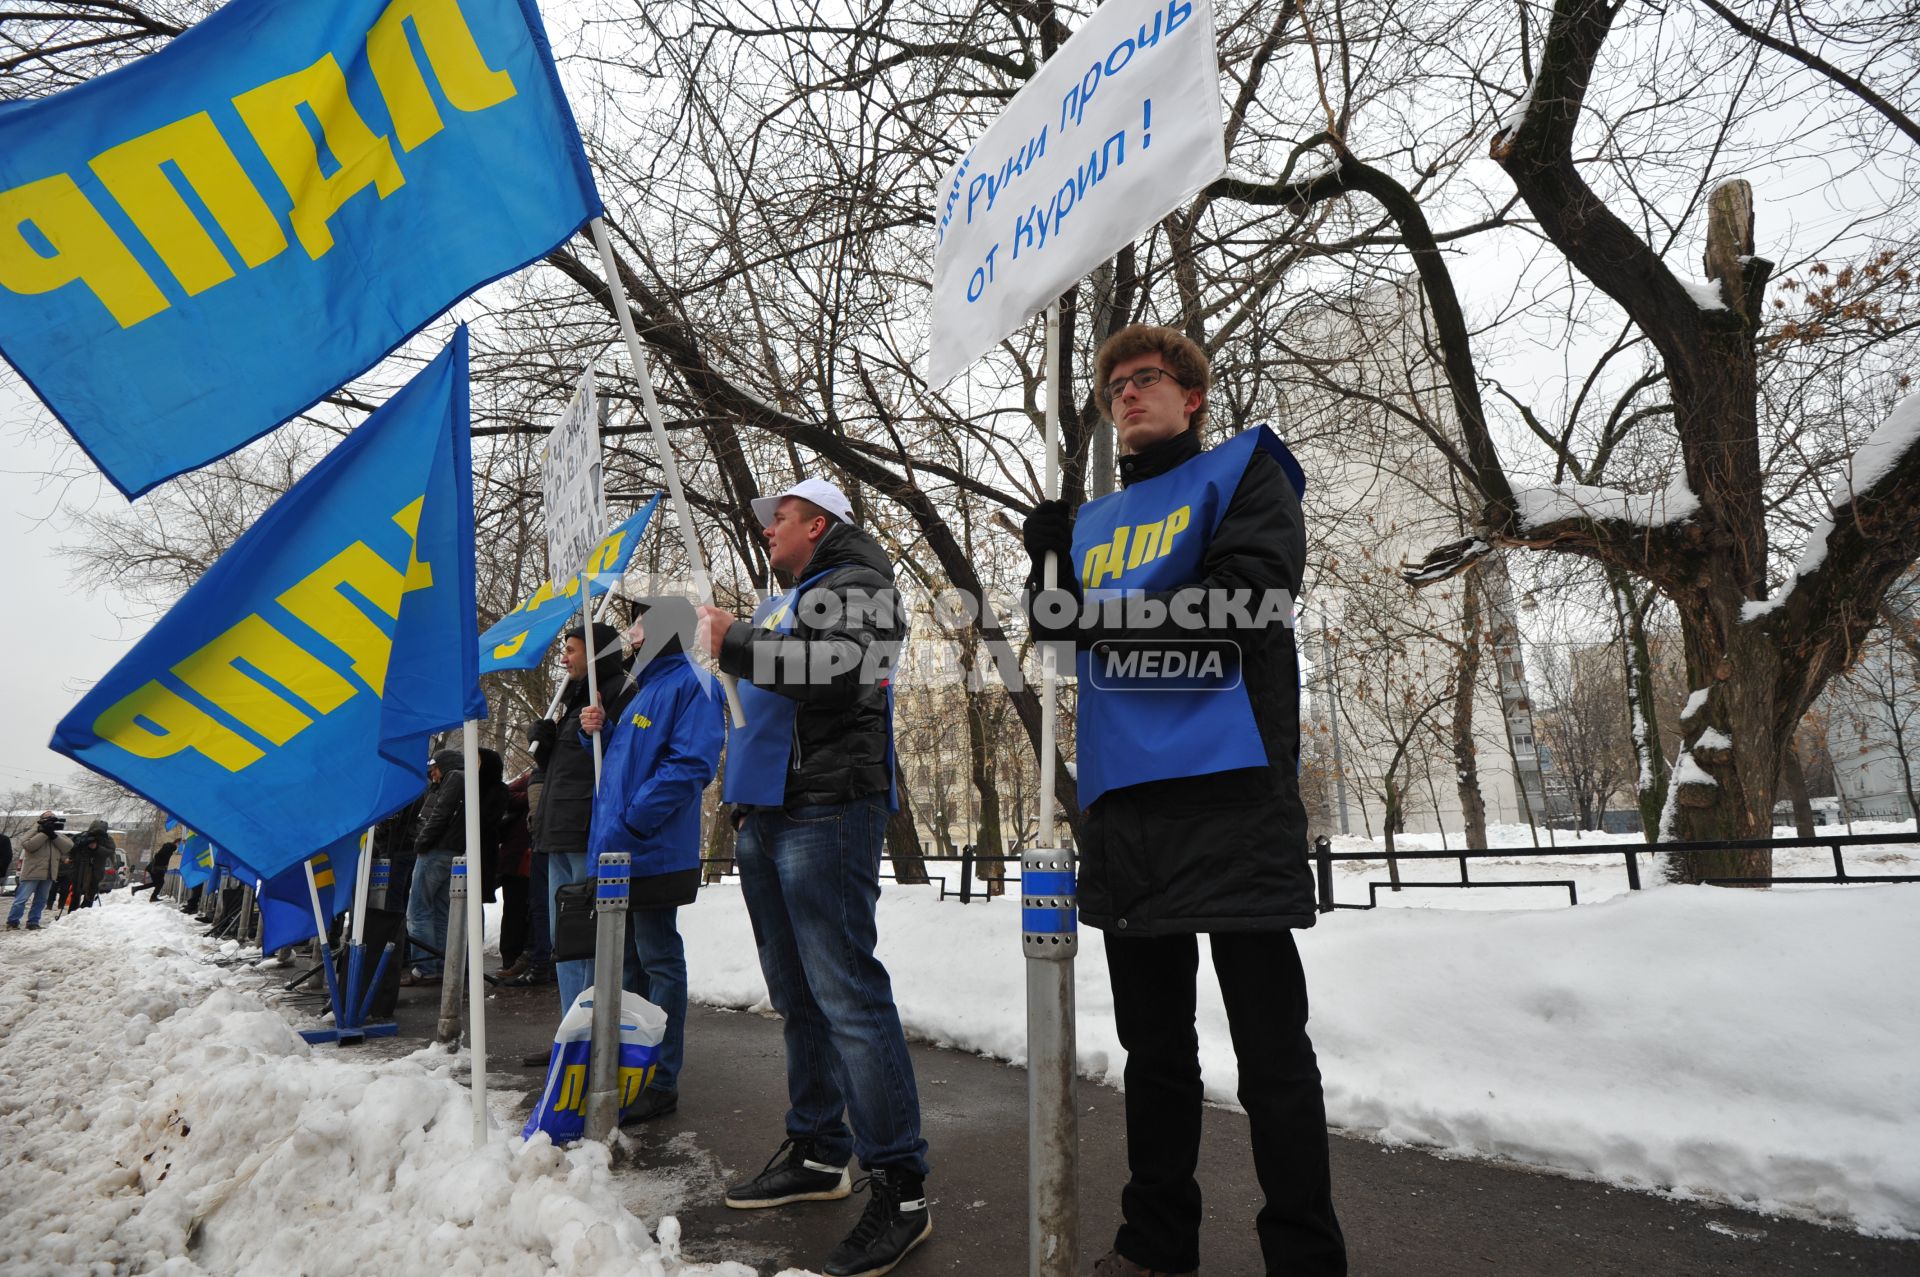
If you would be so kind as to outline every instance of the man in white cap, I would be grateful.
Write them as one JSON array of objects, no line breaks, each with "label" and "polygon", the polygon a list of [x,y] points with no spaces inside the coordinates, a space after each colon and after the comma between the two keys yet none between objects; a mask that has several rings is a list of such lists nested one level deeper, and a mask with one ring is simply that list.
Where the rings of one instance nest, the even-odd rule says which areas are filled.
[{"label": "man in white cap", "polygon": [[924,1186],[927,1167],[916,1085],[888,975],[874,953],[881,850],[892,798],[894,767],[889,676],[904,634],[890,563],[876,542],[856,526],[846,496],[825,480],[807,479],[752,505],[765,530],[771,565],[794,585],[785,595],[767,600],[747,623],[716,607],[701,608],[701,645],[738,679],[747,722],[729,741],[723,791],[738,829],[735,856],[771,1001],[783,1016],[790,1102],[785,1141],[761,1174],[727,1190],[728,1207],[752,1209],[849,1196],[849,1157],[859,1156],[871,1198],[857,1226],[821,1265],[827,1277],[885,1274],[932,1232]]}]

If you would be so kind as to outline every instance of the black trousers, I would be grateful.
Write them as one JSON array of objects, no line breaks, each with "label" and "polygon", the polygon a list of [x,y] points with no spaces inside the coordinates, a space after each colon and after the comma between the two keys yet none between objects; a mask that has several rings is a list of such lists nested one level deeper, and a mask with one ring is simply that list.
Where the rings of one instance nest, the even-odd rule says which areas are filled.
[{"label": "black trousers", "polygon": [[[1249,1116],[1254,1168],[1266,1201],[1255,1222],[1268,1277],[1323,1277],[1347,1273],[1344,1239],[1331,1200],[1328,1139],[1320,1074],[1306,1026],[1309,1011],[1304,975],[1291,931],[1215,933],[1209,937],[1239,1069],[1239,1100]],[[1193,934],[1137,938],[1105,935],[1118,1035],[1128,1054],[1124,1072],[1129,1181],[1122,1193],[1122,1222],[1114,1246],[1128,1260],[1151,1269],[1184,1272],[1198,1269],[1202,1199],[1194,1177],[1201,1139],[1203,1091],[1195,1023],[1198,944]]]}]

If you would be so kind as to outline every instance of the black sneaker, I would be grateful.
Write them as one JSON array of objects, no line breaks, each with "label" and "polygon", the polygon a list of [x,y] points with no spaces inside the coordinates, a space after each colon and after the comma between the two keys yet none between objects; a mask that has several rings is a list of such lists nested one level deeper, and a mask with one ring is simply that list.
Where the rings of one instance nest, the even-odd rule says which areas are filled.
[{"label": "black sneaker", "polygon": [[870,1199],[861,1218],[849,1236],[829,1253],[822,1270],[826,1277],[877,1277],[891,1271],[912,1249],[931,1235],[932,1227],[922,1176],[901,1169],[873,1168],[862,1184],[870,1190]]},{"label": "black sneaker", "polygon": [[780,1206],[794,1202],[836,1200],[849,1196],[852,1189],[846,1165],[836,1167],[812,1160],[813,1140],[789,1138],[781,1145],[762,1172],[753,1178],[729,1188],[724,1198],[725,1206],[737,1209],[756,1209]]}]

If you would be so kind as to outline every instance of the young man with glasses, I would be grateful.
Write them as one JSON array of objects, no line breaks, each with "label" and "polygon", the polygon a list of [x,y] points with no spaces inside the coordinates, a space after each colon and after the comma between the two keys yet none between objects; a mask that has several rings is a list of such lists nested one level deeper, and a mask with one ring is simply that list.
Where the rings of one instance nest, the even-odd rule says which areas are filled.
[{"label": "young man with glasses", "polygon": [[[1315,905],[1297,777],[1299,746],[1298,666],[1291,620],[1305,555],[1299,465],[1265,426],[1204,449],[1210,369],[1204,351],[1176,330],[1135,325],[1119,331],[1097,352],[1095,386],[1122,446],[1121,491],[1070,511],[1063,501],[1042,502],[1027,520],[1023,538],[1033,560],[1028,609],[1038,637],[1075,644],[1078,673],[1078,797],[1086,808],[1078,869],[1081,918],[1104,933],[1118,1034],[1127,1051],[1125,1103],[1130,1174],[1114,1249],[1094,1265],[1096,1277],[1189,1277],[1198,1269],[1201,1196],[1196,1180],[1203,1094],[1195,1026],[1198,934],[1207,933],[1239,1065],[1239,1098],[1248,1113],[1255,1169],[1267,1202],[1255,1221],[1268,1274],[1345,1274],[1345,1245],[1332,1203],[1323,1091],[1309,1036],[1305,980],[1291,930],[1313,925]],[[1059,591],[1040,590],[1046,553],[1059,555]]]}]

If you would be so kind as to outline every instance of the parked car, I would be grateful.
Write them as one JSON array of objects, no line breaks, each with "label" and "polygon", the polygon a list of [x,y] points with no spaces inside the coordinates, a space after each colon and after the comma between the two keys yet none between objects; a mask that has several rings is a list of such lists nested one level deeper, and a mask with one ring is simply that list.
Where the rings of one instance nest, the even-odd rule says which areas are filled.
[{"label": "parked car", "polygon": [[129,872],[125,853],[115,850],[111,862],[103,873],[100,890],[103,894],[128,884]]}]

